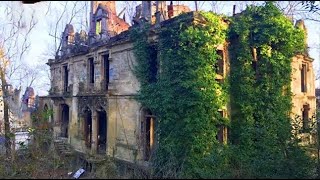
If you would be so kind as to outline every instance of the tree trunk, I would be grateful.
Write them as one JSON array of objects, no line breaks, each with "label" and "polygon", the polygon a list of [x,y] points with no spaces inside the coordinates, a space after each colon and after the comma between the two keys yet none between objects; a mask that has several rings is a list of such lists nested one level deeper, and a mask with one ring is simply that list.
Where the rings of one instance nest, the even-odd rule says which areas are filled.
[{"label": "tree trunk", "polygon": [[11,134],[10,129],[9,112],[9,107],[6,98],[8,98],[9,93],[8,92],[8,87],[6,81],[5,76],[3,71],[1,71],[0,76],[1,77],[2,89],[3,95],[2,93],[3,98],[4,112],[4,122],[5,128],[4,126],[5,136],[5,141],[6,155],[7,157],[11,157]]},{"label": "tree trunk", "polygon": [[198,5],[197,1],[193,1],[195,2],[195,7],[197,13],[198,10]]}]

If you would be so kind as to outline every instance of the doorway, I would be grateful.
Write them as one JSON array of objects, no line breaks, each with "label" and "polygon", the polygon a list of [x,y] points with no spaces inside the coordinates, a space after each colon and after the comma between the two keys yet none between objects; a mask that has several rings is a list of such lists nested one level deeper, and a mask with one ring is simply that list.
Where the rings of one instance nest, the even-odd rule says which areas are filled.
[{"label": "doorway", "polygon": [[100,154],[104,154],[106,153],[107,139],[107,120],[106,111],[104,110],[100,111],[98,111],[98,153]]},{"label": "doorway", "polygon": [[62,104],[61,106],[62,110],[61,119],[62,119],[61,124],[61,137],[65,137],[66,138],[68,137],[68,133],[69,119],[69,106],[66,104]]},{"label": "doorway", "polygon": [[91,110],[87,109],[85,112],[85,116],[84,131],[85,143],[87,148],[91,148],[92,136],[92,114]]}]

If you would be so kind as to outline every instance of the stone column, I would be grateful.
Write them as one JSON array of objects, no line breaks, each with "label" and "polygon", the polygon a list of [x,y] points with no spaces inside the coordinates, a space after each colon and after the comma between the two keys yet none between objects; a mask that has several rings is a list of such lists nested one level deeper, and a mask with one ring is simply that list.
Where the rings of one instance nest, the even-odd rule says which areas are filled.
[{"label": "stone column", "polygon": [[53,107],[54,115],[53,113],[54,118],[53,121],[54,137],[60,136],[61,131],[60,127],[61,123],[61,119],[60,104],[56,103],[55,103]]},{"label": "stone column", "polygon": [[91,152],[92,154],[96,154],[97,150],[98,140],[98,115],[97,111],[93,111],[92,114],[92,137],[91,148]]}]

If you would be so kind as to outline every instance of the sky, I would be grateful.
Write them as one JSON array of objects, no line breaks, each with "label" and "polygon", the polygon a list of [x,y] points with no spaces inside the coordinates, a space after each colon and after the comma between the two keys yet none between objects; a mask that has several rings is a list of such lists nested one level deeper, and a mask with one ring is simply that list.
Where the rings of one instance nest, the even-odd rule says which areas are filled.
[{"label": "sky", "polygon": [[[45,64],[48,60],[48,56],[44,55],[48,50],[48,45],[54,41],[54,37],[49,35],[50,27],[49,25],[53,23],[56,18],[54,15],[49,13],[46,15],[48,7],[48,1],[46,2],[42,2],[31,5],[24,5],[21,7],[25,8],[25,13],[27,17],[32,12],[31,9],[34,9],[36,14],[36,18],[38,22],[34,30],[30,36],[30,40],[32,43],[31,48],[25,59],[26,62],[30,64]],[[315,73],[319,71],[320,59],[319,43],[320,41],[320,22],[305,21],[308,31],[308,46],[310,47],[309,52],[310,57],[314,59],[313,65]],[[41,74],[41,78],[37,82],[37,87],[34,88],[36,93],[41,96],[48,94],[49,84],[49,80],[45,77],[48,75],[49,67],[46,67],[47,73]],[[232,2],[230,1],[223,4],[219,1],[218,10],[229,16],[232,14],[233,4],[238,3],[234,1]],[[52,11],[57,11],[64,6],[61,5],[64,2],[55,2],[51,1],[51,5]],[[194,11],[194,1],[189,2],[183,2],[187,5]],[[117,12],[121,11],[123,7],[120,6],[121,2],[117,1]],[[200,8],[210,10],[209,4],[205,4]],[[65,24],[60,27],[59,33],[62,32]],[[319,79],[316,83],[316,87],[320,87]],[[84,19],[85,14],[83,14],[80,18]],[[75,31],[77,32],[80,30],[75,27]],[[238,8],[235,12],[239,12]],[[89,13],[89,10],[86,12]]]}]

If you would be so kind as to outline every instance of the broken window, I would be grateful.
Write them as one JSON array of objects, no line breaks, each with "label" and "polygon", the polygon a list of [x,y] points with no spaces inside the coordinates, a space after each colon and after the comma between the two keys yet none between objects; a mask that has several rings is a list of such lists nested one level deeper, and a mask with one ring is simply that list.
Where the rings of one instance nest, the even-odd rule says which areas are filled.
[{"label": "broken window", "polygon": [[103,72],[104,86],[106,90],[108,89],[109,79],[109,54],[107,54],[103,56]]},{"label": "broken window", "polygon": [[89,81],[90,83],[94,83],[94,59],[93,58],[89,58]]},{"label": "broken window", "polygon": [[309,128],[309,112],[310,108],[309,105],[303,105],[302,120],[303,118],[303,132],[306,132]]},{"label": "broken window", "polygon": [[307,66],[306,64],[302,64],[301,75],[301,92],[307,92]]},{"label": "broken window", "polygon": [[68,70],[67,65],[65,66],[63,66],[64,74],[64,92],[67,92],[68,90]]},{"label": "broken window", "polygon": [[102,19],[96,21],[96,33],[98,36],[101,32],[101,20]]},{"label": "broken window", "polygon": [[222,76],[223,76],[224,72],[223,69],[224,71],[223,67],[224,69],[224,63],[223,59],[224,59],[223,51],[221,50],[217,50],[217,55],[219,56],[215,65],[215,69],[216,73]]},{"label": "broken window", "polygon": [[152,154],[153,146],[154,148],[154,143],[155,137],[154,139],[155,134],[154,130],[155,116],[153,115],[152,114],[150,110],[144,110],[143,113],[143,118],[141,122],[141,134],[142,138],[143,156],[143,160],[148,161],[150,160]]}]

